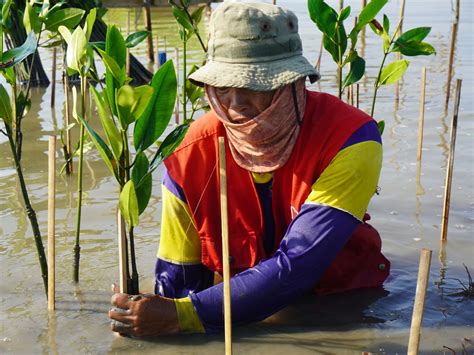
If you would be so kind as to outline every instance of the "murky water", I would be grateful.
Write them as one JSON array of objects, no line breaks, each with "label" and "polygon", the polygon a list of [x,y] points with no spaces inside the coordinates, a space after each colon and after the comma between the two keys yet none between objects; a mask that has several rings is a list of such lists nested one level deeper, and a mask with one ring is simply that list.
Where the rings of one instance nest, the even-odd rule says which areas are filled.
[{"label": "murky water", "polygon": [[[373,223],[383,235],[383,250],[392,263],[392,273],[383,291],[368,290],[316,300],[305,298],[265,322],[234,330],[234,352],[264,354],[309,353],[406,353],[418,265],[419,251],[424,247],[434,250],[421,341],[421,353],[449,353],[445,345],[461,353],[463,341],[470,354],[474,348],[468,339],[474,340],[474,300],[449,295],[453,290],[445,287],[460,288],[459,279],[467,283],[463,262],[474,272],[473,223],[474,219],[473,68],[473,2],[461,0],[461,18],[455,58],[454,78],[463,78],[463,85],[457,139],[448,241],[445,248],[441,248],[439,241],[452,107],[445,114],[444,107],[451,26],[454,16],[451,1],[416,0],[407,2],[404,29],[425,25],[434,27],[428,39],[437,49],[437,56],[414,58],[402,83],[399,107],[394,106],[394,86],[381,88],[377,102],[376,117],[385,119],[384,158],[380,195],[373,198],[370,208]],[[95,150],[86,154],[80,284],[76,286],[71,283],[75,219],[76,177],[59,176],[57,186],[57,312],[48,315],[31,229],[22,206],[22,199],[8,145],[4,136],[0,134],[0,300],[0,353],[157,353],[224,353],[223,336],[176,336],[148,342],[116,337],[109,330],[106,314],[109,307],[110,284],[118,279],[115,213],[118,196],[117,187]],[[49,104],[51,89],[33,91],[33,106],[23,124],[25,138],[23,158],[24,171],[32,202],[37,212],[42,232],[46,236],[47,206],[47,137],[63,126],[63,92],[59,87],[56,108],[51,110]],[[152,291],[153,269],[159,237],[161,207],[158,171],[151,201],[136,230],[139,268],[143,291]],[[294,10],[300,18],[300,29],[307,58],[315,62],[319,52],[320,34],[308,17],[304,0],[277,2]],[[381,42],[368,30],[365,49],[370,76],[361,84],[361,108],[370,108],[373,80],[380,62]],[[427,84],[424,141],[421,180],[416,179],[416,160],[421,68],[423,64],[427,69]],[[166,36],[168,57],[172,57],[179,42],[176,28],[167,9],[153,9],[153,22],[160,36],[161,49]],[[325,53],[322,59],[322,80],[314,89],[335,93],[335,67]],[[113,9],[106,17],[126,28],[128,10]],[[392,28],[398,18],[400,1],[391,1],[384,11],[392,20]],[[131,30],[142,23],[141,11],[130,10]],[[202,59],[198,43],[191,45],[191,62],[199,63]],[[51,67],[51,53],[44,51],[43,56],[46,68]],[[146,47],[142,46],[134,51],[145,62]],[[359,13],[360,1],[350,1],[354,13]]]}]

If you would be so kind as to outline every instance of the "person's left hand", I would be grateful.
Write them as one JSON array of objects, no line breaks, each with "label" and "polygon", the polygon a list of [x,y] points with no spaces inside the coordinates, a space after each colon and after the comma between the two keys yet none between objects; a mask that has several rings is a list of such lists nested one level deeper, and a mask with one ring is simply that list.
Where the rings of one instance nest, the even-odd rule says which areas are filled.
[{"label": "person's left hand", "polygon": [[134,296],[122,293],[116,293],[111,297],[111,302],[114,307],[108,312],[108,316],[112,319],[111,326],[112,331],[128,336],[142,338],[154,337],[169,334],[174,334],[179,332],[179,327],[175,303],[172,299],[167,298],[156,295],[136,295]]}]

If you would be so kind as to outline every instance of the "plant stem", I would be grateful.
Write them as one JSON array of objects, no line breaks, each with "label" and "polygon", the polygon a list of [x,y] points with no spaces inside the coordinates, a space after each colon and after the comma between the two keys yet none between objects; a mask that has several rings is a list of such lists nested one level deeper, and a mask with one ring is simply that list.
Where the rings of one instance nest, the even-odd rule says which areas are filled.
[{"label": "plant stem", "polygon": [[183,43],[183,75],[182,92],[182,96],[183,122],[186,121],[187,117],[186,103],[187,99],[186,90],[186,75],[187,75],[186,71],[187,59],[186,55],[187,41],[186,34]]},{"label": "plant stem", "polygon": [[200,36],[199,31],[195,22],[188,10],[188,7],[184,5],[183,1],[180,1],[181,5],[182,5],[185,12],[188,17],[189,21],[190,20],[197,38],[204,52],[207,53],[207,48],[204,43],[201,37]]},{"label": "plant stem", "polygon": [[[73,281],[77,283],[79,280],[79,272],[80,250],[80,231],[82,208],[82,194],[83,172],[83,153],[84,139],[85,131],[84,126],[81,122],[80,129],[79,154],[78,179],[78,186],[77,191],[78,195],[77,206],[76,229],[76,235],[74,251],[74,262]],[[85,75],[81,75],[81,114],[85,120],[85,100],[87,79]]]},{"label": "plant stem", "polygon": [[383,67],[388,54],[388,52],[384,52],[384,56],[378,72],[377,78],[374,84],[374,93],[372,102],[371,113],[371,117],[373,117],[374,112],[375,108],[375,104],[377,95],[377,92],[379,87],[379,83]]},{"label": "plant stem", "polygon": [[36,214],[31,204],[25,182],[20,161],[19,162],[11,128],[5,123],[6,132],[8,137],[9,143],[14,161],[24,201],[26,210],[33,232],[35,242],[38,254],[42,277],[45,289],[46,297],[47,297],[48,284],[47,273],[48,268],[47,265],[47,261],[39,227]]},{"label": "plant stem", "polygon": [[131,268],[132,268],[131,281],[132,286],[131,291],[128,292],[131,294],[138,294],[139,292],[139,277],[137,269],[136,262],[134,243],[134,228],[130,226],[129,233],[130,250]]}]

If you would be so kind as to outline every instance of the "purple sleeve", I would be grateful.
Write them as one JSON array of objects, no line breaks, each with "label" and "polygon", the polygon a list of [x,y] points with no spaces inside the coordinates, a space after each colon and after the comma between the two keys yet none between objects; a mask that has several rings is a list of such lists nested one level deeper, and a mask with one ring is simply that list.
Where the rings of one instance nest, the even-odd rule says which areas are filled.
[{"label": "purple sleeve", "polygon": [[198,292],[207,288],[213,285],[213,280],[214,274],[203,265],[202,264],[186,265],[179,265],[168,262],[159,258],[158,257],[155,266],[155,293],[170,298],[183,298],[194,292]]},{"label": "purple sleeve", "polygon": [[[297,297],[314,286],[350,237],[355,228],[359,223],[357,219],[347,213],[328,206],[305,204],[297,216],[290,225],[287,232],[274,256],[235,276],[231,280],[231,290],[232,320],[234,324],[241,324],[264,319],[291,303]],[[196,293],[189,294],[194,306],[207,332],[214,332],[223,329],[223,286],[220,284]]]}]

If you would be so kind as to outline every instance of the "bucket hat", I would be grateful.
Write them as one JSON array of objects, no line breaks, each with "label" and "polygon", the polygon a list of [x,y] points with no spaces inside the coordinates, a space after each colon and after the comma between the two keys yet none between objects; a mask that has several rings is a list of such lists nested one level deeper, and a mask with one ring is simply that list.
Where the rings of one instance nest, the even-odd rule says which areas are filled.
[{"label": "bucket hat", "polygon": [[216,87],[226,87],[245,88],[257,91],[270,91],[294,82],[300,78],[308,76],[313,84],[321,76],[302,54],[302,45],[298,30],[298,21],[296,16],[293,12],[274,5],[259,3],[224,3],[217,8],[210,17],[208,51],[205,65],[190,75],[190,80],[196,84],[202,86],[206,84]]}]

